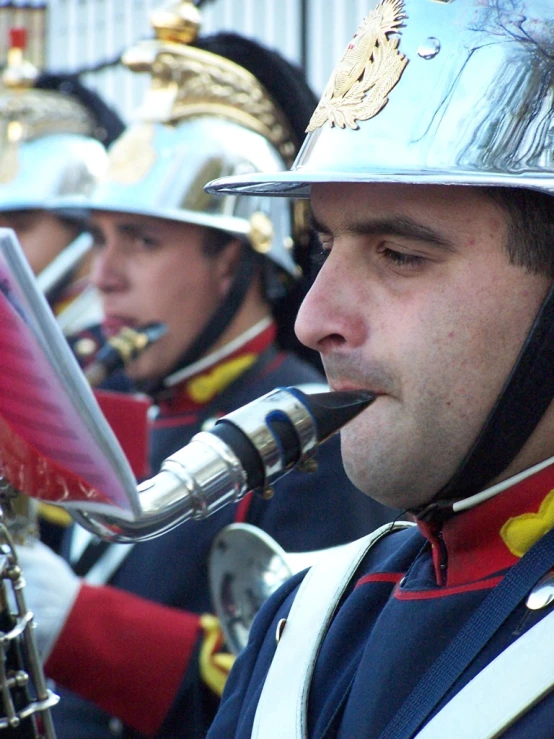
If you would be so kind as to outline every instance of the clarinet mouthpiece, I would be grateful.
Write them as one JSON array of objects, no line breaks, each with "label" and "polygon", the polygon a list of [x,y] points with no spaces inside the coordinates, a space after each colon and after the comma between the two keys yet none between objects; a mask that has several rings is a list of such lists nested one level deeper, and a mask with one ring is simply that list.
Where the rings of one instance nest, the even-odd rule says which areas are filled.
[{"label": "clarinet mouthpiece", "polygon": [[101,347],[92,363],[85,368],[84,373],[90,385],[96,387],[106,380],[113,373],[123,369],[127,364],[135,359],[146,349],[161,338],[167,331],[167,326],[161,322],[155,322],[144,326],[135,328],[123,327],[119,333],[112,337]]}]

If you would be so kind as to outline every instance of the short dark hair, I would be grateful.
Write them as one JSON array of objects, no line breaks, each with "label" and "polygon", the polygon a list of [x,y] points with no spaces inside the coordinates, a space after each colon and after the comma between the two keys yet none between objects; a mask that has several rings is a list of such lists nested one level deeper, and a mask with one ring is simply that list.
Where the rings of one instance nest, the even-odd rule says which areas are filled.
[{"label": "short dark hair", "polygon": [[236,237],[229,233],[221,230],[209,227],[203,227],[204,232],[202,239],[202,251],[206,257],[215,257],[219,255],[232,240],[236,238]]},{"label": "short dark hair", "polygon": [[499,187],[486,187],[484,192],[508,214],[509,220],[508,240],[506,246],[511,263],[526,268],[529,272],[554,278],[554,197],[544,192],[521,188]]}]

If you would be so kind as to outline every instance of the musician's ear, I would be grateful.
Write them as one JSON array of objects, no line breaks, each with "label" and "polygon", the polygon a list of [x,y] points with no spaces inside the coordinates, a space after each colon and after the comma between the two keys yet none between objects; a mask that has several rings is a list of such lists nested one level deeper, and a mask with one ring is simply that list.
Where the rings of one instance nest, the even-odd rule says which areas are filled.
[{"label": "musician's ear", "polygon": [[220,295],[224,296],[229,289],[233,280],[240,261],[242,249],[245,247],[239,239],[232,238],[214,259],[214,267],[216,279],[220,291]]}]

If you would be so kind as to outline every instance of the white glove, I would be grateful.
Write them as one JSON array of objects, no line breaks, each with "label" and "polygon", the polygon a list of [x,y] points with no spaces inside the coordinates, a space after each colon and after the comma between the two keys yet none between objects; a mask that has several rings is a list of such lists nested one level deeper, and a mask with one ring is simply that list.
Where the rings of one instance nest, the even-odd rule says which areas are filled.
[{"label": "white glove", "polygon": [[26,585],[23,591],[27,607],[34,614],[36,643],[40,654],[45,663],[65,623],[81,586],[82,581],[72,570],[67,562],[39,540],[26,545],[17,547],[18,559]]}]

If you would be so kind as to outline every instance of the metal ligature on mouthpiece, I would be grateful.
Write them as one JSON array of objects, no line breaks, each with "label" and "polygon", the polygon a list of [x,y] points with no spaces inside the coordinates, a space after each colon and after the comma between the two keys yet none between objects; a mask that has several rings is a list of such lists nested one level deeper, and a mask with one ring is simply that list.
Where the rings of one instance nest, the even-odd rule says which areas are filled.
[{"label": "metal ligature on mouthpiece", "polygon": [[104,539],[121,542],[152,539],[189,519],[202,519],[230,503],[238,501],[250,490],[268,497],[272,494],[272,484],[293,468],[314,469],[316,465],[315,457],[318,447],[371,403],[376,396],[368,391],[331,392],[308,395],[295,387],[277,389],[219,419],[211,431],[197,433],[187,445],[165,460],[158,474],[138,486],[141,514],[136,521],[123,520],[107,514],[72,511],[73,517],[83,526]]},{"label": "metal ligature on mouthpiece", "polygon": [[166,325],[160,322],[155,322],[141,327],[123,327],[119,333],[107,340],[97,353],[92,362],[84,369],[84,373],[90,385],[96,387],[104,381],[113,373],[123,369],[130,362],[138,358],[140,354],[155,342],[159,340],[167,331]]}]

